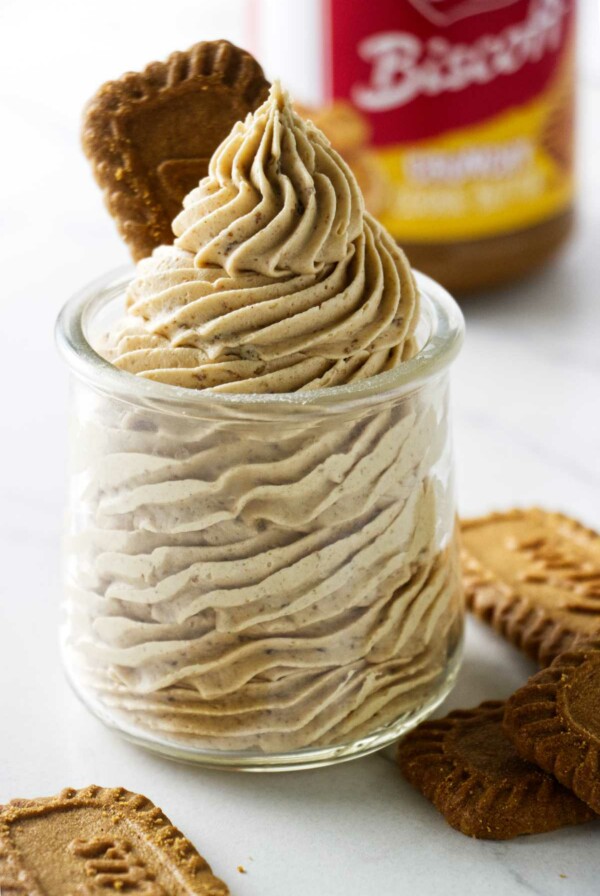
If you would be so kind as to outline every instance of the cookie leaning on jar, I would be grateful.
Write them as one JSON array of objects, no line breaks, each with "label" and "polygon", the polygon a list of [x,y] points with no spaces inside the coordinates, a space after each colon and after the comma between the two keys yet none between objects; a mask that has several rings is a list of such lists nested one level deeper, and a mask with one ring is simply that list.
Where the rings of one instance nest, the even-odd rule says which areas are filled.
[{"label": "cookie leaning on jar", "polygon": [[462,318],[451,298],[428,278],[415,277],[403,252],[364,208],[363,197],[348,166],[319,131],[296,115],[285,92],[276,84],[265,103],[234,128],[212,155],[207,176],[189,193],[172,225],[176,239],[139,263],[136,275],[77,296],[61,315],[59,339],[75,375],[75,436],[69,531],[65,660],[74,688],[97,714],[123,733],[159,751],[209,764],[251,768],[289,768],[353,758],[390,742],[438,704],[452,684],[459,661],[464,612],[457,556],[446,372],[462,341]]}]

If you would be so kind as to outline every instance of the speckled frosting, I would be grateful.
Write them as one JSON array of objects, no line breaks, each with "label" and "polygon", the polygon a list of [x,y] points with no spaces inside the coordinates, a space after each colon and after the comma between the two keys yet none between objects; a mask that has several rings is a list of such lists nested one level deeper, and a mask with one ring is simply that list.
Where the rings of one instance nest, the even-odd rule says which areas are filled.
[{"label": "speckled frosting", "polygon": [[170,741],[203,748],[280,752],[350,740],[389,723],[424,700],[443,674],[450,650],[459,639],[462,616],[460,580],[452,532],[452,503],[440,478],[448,462],[444,392],[341,419],[297,420],[277,425],[277,439],[267,438],[268,424],[248,422],[242,439],[223,422],[186,421],[84,395],[79,406],[78,476],[74,479],[70,578],[67,650],[76,675],[102,705],[127,725]]},{"label": "speckled frosting", "polygon": [[161,247],[138,265],[137,274],[127,294],[127,316],[111,334],[107,354],[118,367],[149,379],[192,388],[234,392],[286,392],[347,383],[393,368],[414,351],[413,333],[419,314],[418,294],[407,258],[366,209],[353,173],[321,132],[295,114],[285,93],[275,84],[268,100],[242,123],[238,124],[212,157],[208,176],[185,198],[183,210],[174,221],[175,246]]}]

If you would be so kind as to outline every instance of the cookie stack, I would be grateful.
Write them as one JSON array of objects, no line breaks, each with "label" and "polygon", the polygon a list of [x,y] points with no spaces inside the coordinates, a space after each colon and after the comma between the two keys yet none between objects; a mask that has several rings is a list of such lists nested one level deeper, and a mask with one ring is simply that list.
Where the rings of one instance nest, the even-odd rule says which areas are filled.
[{"label": "cookie stack", "polygon": [[534,509],[516,510],[462,523],[464,581],[468,607],[544,667],[506,701],[487,701],[474,709],[453,711],[446,718],[424,722],[401,742],[397,758],[405,777],[431,801],[453,827],[470,836],[485,839],[510,839],[523,834],[540,833],[589,820],[600,813],[600,535],[562,515]]}]

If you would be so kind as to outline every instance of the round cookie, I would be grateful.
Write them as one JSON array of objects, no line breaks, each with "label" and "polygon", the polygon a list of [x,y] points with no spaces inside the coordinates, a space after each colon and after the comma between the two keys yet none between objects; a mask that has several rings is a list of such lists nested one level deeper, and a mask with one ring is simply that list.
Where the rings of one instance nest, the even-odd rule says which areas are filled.
[{"label": "round cookie", "polygon": [[596,812],[600,814],[600,640],[594,639],[575,650],[559,656],[550,667],[536,674],[521,688],[514,693],[507,703],[504,726],[506,732],[523,758],[531,761],[552,774]]},{"label": "round cookie", "polygon": [[545,832],[591,819],[595,814],[570,791],[560,785],[553,777],[521,758],[503,731],[502,723],[505,705],[503,701],[486,701],[477,708],[452,712],[443,719],[427,721],[419,726],[399,744],[398,761],[404,775],[444,816],[449,824],[466,835],[482,839],[511,839],[520,835]]}]

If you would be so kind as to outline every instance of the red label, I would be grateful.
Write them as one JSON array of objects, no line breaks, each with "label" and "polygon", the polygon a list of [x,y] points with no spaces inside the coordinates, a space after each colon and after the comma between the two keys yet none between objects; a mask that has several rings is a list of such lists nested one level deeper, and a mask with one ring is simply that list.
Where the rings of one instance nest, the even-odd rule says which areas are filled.
[{"label": "red label", "polygon": [[482,121],[515,105],[522,105],[541,93],[551,77],[572,26],[574,0],[371,0],[364,2],[341,0],[323,0],[329,16],[325,31],[330,72],[330,98],[348,98],[372,123],[374,144],[383,145],[415,141]]}]

